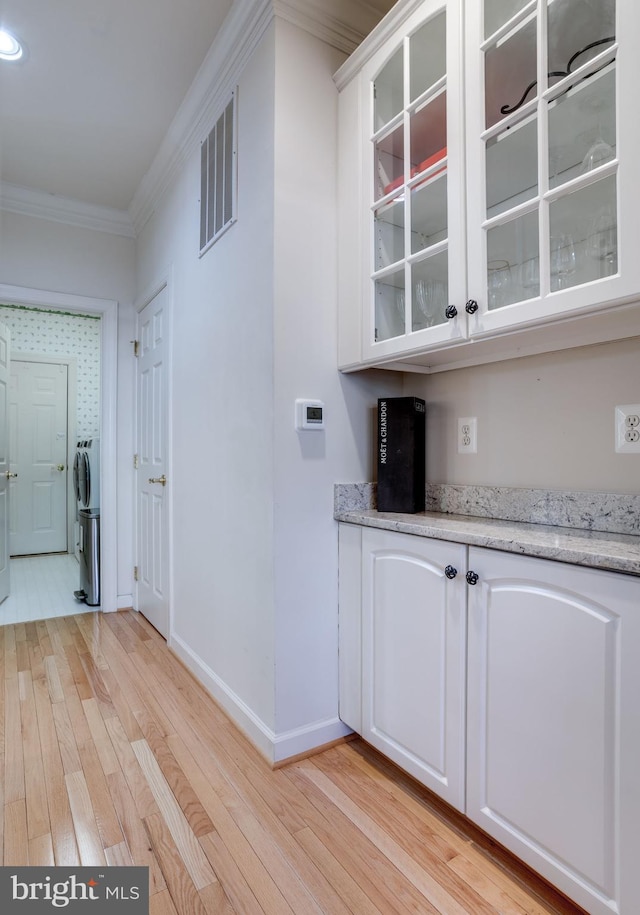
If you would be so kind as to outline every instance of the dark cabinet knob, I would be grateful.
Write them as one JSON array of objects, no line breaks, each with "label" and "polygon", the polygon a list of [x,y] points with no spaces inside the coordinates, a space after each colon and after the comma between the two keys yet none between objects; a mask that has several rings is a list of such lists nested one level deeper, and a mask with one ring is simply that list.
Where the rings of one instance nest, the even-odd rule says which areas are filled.
[{"label": "dark cabinet knob", "polygon": [[466,574],[466,580],[469,585],[476,585],[479,579],[479,575],[473,571],[468,571]]},{"label": "dark cabinet knob", "polygon": [[445,315],[447,319],[452,319],[456,317],[458,312],[456,306],[450,305],[445,310]]},{"label": "dark cabinet knob", "polygon": [[454,579],[457,575],[457,569],[450,565],[446,565],[444,572],[445,576],[449,579]]},{"label": "dark cabinet knob", "polygon": [[476,300],[471,299],[466,303],[465,308],[466,312],[470,315],[474,314],[478,309],[478,304]]}]

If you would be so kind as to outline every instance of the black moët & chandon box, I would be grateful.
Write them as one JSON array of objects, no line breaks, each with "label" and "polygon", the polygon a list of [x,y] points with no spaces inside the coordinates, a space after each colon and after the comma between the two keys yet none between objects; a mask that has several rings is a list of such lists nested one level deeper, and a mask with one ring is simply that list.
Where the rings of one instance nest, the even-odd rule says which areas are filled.
[{"label": "black mo\u00ebt & chandon box", "polygon": [[408,396],[378,399],[377,472],[377,510],[382,511],[415,513],[425,511],[425,485],[426,405],[424,399]]}]

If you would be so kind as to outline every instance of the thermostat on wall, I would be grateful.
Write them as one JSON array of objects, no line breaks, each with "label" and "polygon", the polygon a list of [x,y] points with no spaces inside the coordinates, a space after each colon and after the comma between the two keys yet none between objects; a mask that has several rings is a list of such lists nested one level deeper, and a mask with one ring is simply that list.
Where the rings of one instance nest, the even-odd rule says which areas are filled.
[{"label": "thermostat on wall", "polygon": [[324,403],[317,400],[296,399],[295,405],[296,409],[296,415],[295,426],[297,430],[324,430]]}]

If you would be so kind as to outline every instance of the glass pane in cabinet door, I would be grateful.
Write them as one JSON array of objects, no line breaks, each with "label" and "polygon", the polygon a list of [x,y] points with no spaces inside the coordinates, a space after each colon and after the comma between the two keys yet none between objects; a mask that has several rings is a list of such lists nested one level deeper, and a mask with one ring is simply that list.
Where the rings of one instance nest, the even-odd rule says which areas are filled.
[{"label": "glass pane in cabinet door", "polygon": [[410,37],[410,100],[413,101],[446,74],[446,15],[444,11],[425,24]]},{"label": "glass pane in cabinet door", "polygon": [[375,186],[374,191],[375,199],[379,199],[402,185],[404,181],[404,130],[401,123],[397,128],[378,140],[375,144]]},{"label": "glass pane in cabinet door", "polygon": [[549,86],[562,77],[554,74],[566,74],[574,71],[601,52],[615,40],[615,0],[551,0],[548,4],[548,56]]},{"label": "glass pane in cabinet door", "polygon": [[537,65],[536,50],[537,45],[536,32],[536,19],[535,15],[528,18],[510,33],[487,50],[485,56],[485,108],[486,128],[490,127],[507,115],[516,111],[524,104],[536,96]]},{"label": "glass pane in cabinet door", "polygon": [[549,254],[550,260],[550,291],[557,291],[615,274],[618,270],[616,189],[616,176],[612,175],[552,203],[549,210],[550,228]]},{"label": "glass pane in cabinet door", "polygon": [[410,139],[411,177],[430,168],[447,155],[446,92],[443,91],[412,113],[410,120]]},{"label": "glass pane in cabinet door", "polygon": [[404,268],[375,281],[375,341],[382,341],[405,334],[405,275]]},{"label": "glass pane in cabinet door", "polygon": [[528,0],[485,0],[484,9],[484,36],[486,40],[507,22],[527,4]]},{"label": "glass pane in cabinet door", "polygon": [[487,305],[490,310],[538,296],[540,292],[539,264],[538,214],[534,211],[489,229],[487,233]]},{"label": "glass pane in cabinet door", "polygon": [[412,264],[412,330],[415,331],[441,324],[447,320],[445,314],[448,303],[448,253],[445,251]]},{"label": "glass pane in cabinet door", "polygon": [[549,187],[556,187],[613,159],[616,155],[616,110],[615,61],[587,79],[579,80],[577,84],[549,104]]},{"label": "glass pane in cabinet door", "polygon": [[415,253],[447,239],[447,177],[446,173],[434,178],[426,180],[412,189],[411,194],[411,253]]},{"label": "glass pane in cabinet door", "polygon": [[496,135],[487,142],[486,151],[486,196],[487,218],[491,218],[519,204],[536,196],[538,192],[537,121],[536,114],[529,117]]},{"label": "glass pane in cabinet door", "polygon": [[374,133],[391,121],[403,108],[404,99],[403,90],[403,50],[402,45],[385,65],[378,74],[373,83],[374,101]]},{"label": "glass pane in cabinet door", "polygon": [[404,229],[405,225],[404,204],[404,198],[399,201],[394,200],[375,211],[374,218],[375,246],[375,269],[379,270],[401,260],[404,256]]}]

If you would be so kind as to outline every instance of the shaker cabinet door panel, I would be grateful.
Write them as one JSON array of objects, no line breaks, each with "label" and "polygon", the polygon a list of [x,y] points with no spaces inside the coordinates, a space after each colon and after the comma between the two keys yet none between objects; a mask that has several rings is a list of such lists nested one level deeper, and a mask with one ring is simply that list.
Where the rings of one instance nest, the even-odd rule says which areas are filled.
[{"label": "shaker cabinet door panel", "polygon": [[[459,809],[464,808],[464,744],[465,622],[464,547],[449,543],[365,528],[363,532],[363,736],[375,746],[422,782]],[[450,581],[443,572],[447,565],[457,566],[461,574]]]},{"label": "shaker cabinet door panel", "polygon": [[[640,686],[636,663],[630,668],[623,652],[623,641],[638,637],[640,581],[563,564],[470,548],[469,565],[480,576],[477,586],[469,588],[467,816],[595,915],[617,911],[622,832],[620,794],[622,768],[623,690]],[[637,812],[637,789],[631,795]]]}]

